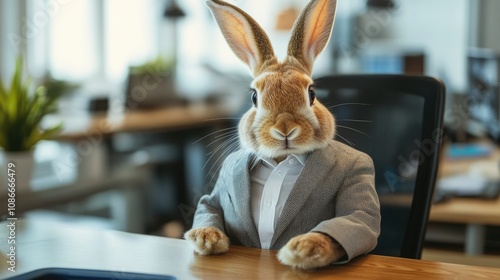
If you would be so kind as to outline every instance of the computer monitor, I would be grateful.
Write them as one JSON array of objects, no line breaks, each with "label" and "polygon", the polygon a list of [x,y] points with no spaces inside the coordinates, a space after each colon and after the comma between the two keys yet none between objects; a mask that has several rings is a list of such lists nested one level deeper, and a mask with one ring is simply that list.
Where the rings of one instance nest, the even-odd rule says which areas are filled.
[{"label": "computer monitor", "polygon": [[397,74],[420,75],[424,75],[425,69],[425,55],[422,51],[418,51],[391,49],[386,49],[382,50],[371,50],[363,52],[360,58],[361,66],[361,70],[363,73],[374,74]]},{"label": "computer monitor", "polygon": [[498,142],[500,141],[500,89],[499,85],[500,81],[500,54],[488,49],[470,49],[468,55],[468,79],[467,106],[470,120],[473,124],[480,125],[491,138]]}]

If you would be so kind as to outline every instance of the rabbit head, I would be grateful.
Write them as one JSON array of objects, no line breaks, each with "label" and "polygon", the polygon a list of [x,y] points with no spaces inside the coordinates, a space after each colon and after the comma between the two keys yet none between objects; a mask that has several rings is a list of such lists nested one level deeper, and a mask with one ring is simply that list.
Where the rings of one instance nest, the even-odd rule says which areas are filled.
[{"label": "rabbit head", "polygon": [[230,47],[241,61],[247,64],[253,76],[250,93],[254,106],[245,113],[239,123],[239,136],[242,147],[251,150],[261,156],[278,159],[291,154],[301,154],[325,147],[335,134],[335,120],[332,114],[316,99],[313,80],[311,74],[314,61],[328,43],[333,26],[336,10],[336,0],[311,0],[295,22],[289,44],[286,58],[279,62],[275,55],[269,38],[257,22],[241,9],[221,0],[210,0],[206,2]]}]

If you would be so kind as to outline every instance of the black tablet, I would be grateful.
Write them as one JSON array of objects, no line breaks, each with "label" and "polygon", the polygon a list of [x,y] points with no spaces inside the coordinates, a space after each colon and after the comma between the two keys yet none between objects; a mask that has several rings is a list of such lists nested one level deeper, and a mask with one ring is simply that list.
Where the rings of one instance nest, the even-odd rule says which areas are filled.
[{"label": "black tablet", "polygon": [[95,270],[85,269],[55,268],[45,268],[14,276],[6,279],[7,280],[85,280],[120,280],[124,279],[129,280],[175,280],[176,278],[172,276],[136,273],[116,271]]}]

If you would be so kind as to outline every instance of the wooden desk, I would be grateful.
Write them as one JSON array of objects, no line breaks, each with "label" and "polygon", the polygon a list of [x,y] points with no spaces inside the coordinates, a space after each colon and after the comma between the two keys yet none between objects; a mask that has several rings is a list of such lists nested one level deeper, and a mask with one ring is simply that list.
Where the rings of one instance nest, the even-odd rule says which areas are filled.
[{"label": "wooden desk", "polygon": [[494,200],[490,200],[467,198],[454,198],[449,201],[441,204],[432,205],[429,220],[431,222],[440,222],[466,224],[465,241],[465,253],[468,255],[481,255],[484,251],[486,230],[486,226],[491,225],[500,225],[500,198]]},{"label": "wooden desk", "polygon": [[[429,221],[434,222],[460,223],[467,224],[465,246],[465,252],[469,255],[475,255],[482,254],[484,249],[485,229],[486,225],[500,225],[500,198],[493,200],[466,198],[452,198],[451,200],[443,203],[431,205]],[[480,161],[493,161],[497,167],[500,157],[500,148],[495,148],[494,152],[487,158],[453,160],[442,156],[439,173],[439,177],[443,177],[458,174],[463,174],[467,173],[471,165]]]},{"label": "wooden desk", "polygon": [[500,225],[500,199],[491,200],[468,198],[452,198],[449,202],[433,205],[430,214],[430,221],[460,223],[471,224]]},{"label": "wooden desk", "polygon": [[77,121],[69,120],[65,122],[65,127],[63,133],[57,138],[60,140],[78,140],[95,136],[99,137],[122,132],[163,131],[171,131],[180,129],[195,128],[201,126],[206,126],[211,122],[220,122],[232,117],[237,113],[238,107],[225,104],[217,104],[211,105],[205,104],[187,105],[186,106],[161,108],[152,110],[136,111],[131,111],[124,114],[109,116],[105,115],[87,116],[87,120],[83,120],[79,117]]},{"label": "wooden desk", "polygon": [[[117,271],[117,276],[122,272],[132,272],[171,275],[181,279],[357,279],[426,279],[500,279],[500,269],[459,265],[372,255],[360,257],[345,265],[332,266],[314,271],[296,270],[280,264],[277,260],[275,251],[238,247],[232,247],[227,254],[215,256],[201,256],[194,254],[188,243],[181,240],[111,231],[83,230],[56,225],[18,220],[16,224],[17,264],[17,274],[47,267],[58,267],[108,270]],[[2,259],[0,263],[0,278],[4,279],[14,274],[7,270],[8,264]],[[9,247],[6,240],[2,237],[0,245],[0,257],[4,259]],[[0,226],[0,236],[7,236],[8,232],[5,221]]]}]

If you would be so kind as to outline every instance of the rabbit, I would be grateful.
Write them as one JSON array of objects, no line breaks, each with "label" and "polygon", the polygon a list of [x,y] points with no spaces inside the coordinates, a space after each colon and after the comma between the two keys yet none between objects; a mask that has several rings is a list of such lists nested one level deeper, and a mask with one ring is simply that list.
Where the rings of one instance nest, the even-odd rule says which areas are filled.
[{"label": "rabbit", "polygon": [[296,21],[293,28],[286,58],[281,63],[276,57],[268,37],[256,21],[238,7],[220,0],[207,0],[207,4],[218,24],[227,42],[238,58],[248,66],[253,77],[250,94],[254,105],[241,118],[238,127],[238,132],[241,149],[229,155],[224,161],[213,191],[200,199],[195,215],[192,229],[185,233],[184,238],[192,244],[196,252],[201,255],[220,254],[229,251],[229,244],[262,248],[262,239],[257,230],[259,226],[252,217],[253,206],[249,171],[258,157],[272,159],[278,164],[292,155],[305,155],[307,159],[283,207],[268,248],[279,249],[277,257],[282,264],[301,269],[311,269],[348,261],[375,248],[380,230],[380,207],[374,184],[374,169],[372,159],[367,155],[335,140],[335,119],[328,109],[317,100],[311,75],[314,61],[328,43],[333,26],[337,4],[335,0],[311,0]]}]

